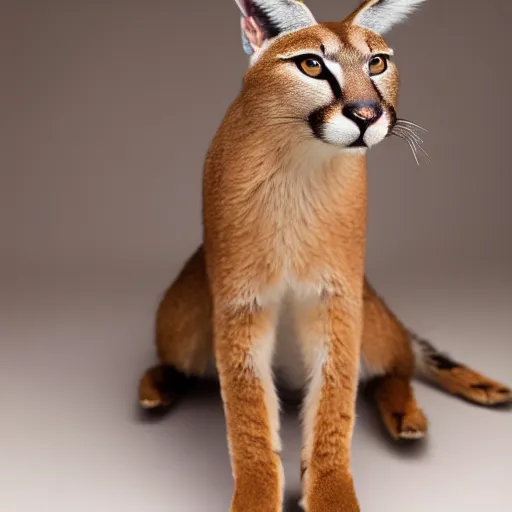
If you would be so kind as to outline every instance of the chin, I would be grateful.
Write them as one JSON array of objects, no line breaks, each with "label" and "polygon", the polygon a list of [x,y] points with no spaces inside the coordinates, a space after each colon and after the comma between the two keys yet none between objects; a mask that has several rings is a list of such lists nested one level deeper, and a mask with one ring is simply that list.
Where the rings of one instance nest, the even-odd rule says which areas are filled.
[{"label": "chin", "polygon": [[369,149],[368,146],[362,145],[357,145],[359,146],[355,146],[343,147],[342,150],[345,153],[355,155],[365,155],[368,149]]}]

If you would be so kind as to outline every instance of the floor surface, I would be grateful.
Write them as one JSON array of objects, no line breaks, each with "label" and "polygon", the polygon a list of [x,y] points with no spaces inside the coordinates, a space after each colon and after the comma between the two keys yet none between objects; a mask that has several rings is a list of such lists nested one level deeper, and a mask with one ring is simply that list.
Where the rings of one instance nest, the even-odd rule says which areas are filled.
[{"label": "floor surface", "polygon": [[[0,293],[1,358],[0,395],[3,412],[0,441],[0,510],[8,512],[227,512],[232,488],[221,403],[215,386],[202,388],[169,415],[155,422],[141,418],[135,403],[136,382],[144,368],[152,362],[151,328],[155,305],[164,285],[161,275],[72,275],[56,277],[44,273],[10,276]],[[501,512],[512,511],[512,411],[478,408],[419,383],[416,392],[431,421],[430,437],[415,447],[400,448],[386,438],[369,404],[360,401],[353,449],[353,470],[363,512],[430,512],[434,511]],[[382,275],[376,284],[394,308],[410,325],[461,360],[500,380],[512,385],[512,346],[511,342],[512,278],[498,268],[493,274],[469,272],[443,279],[403,273],[400,278]],[[287,509],[294,512],[299,491],[299,428],[295,414],[288,413],[283,417],[284,463],[287,481]]]}]

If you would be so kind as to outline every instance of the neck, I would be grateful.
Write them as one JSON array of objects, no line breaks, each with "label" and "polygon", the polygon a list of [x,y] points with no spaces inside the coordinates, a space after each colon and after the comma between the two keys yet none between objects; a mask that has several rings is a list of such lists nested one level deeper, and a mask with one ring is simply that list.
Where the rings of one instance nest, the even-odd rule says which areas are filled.
[{"label": "neck", "polygon": [[257,189],[267,189],[266,184],[283,179],[290,185],[311,183],[315,189],[333,187],[338,191],[343,185],[343,181],[357,173],[361,179],[366,170],[366,151],[362,149],[344,149],[321,141],[312,134],[307,122],[277,114],[275,109],[270,109],[272,116],[262,109],[263,98],[260,102],[246,98],[243,92],[232,105],[219,129],[210,149],[207,167],[214,163],[219,178],[225,185],[223,193],[227,195],[233,194],[248,197]]}]

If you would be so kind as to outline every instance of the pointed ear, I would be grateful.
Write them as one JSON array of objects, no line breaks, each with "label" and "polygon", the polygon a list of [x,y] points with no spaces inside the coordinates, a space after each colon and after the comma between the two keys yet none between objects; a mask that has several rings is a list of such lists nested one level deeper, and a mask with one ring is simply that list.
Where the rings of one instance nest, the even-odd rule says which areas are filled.
[{"label": "pointed ear", "polygon": [[242,39],[244,50],[249,55],[259,51],[265,42],[286,33],[289,33],[318,24],[310,11],[302,1],[298,0],[235,0],[241,11],[242,15],[241,21]]},{"label": "pointed ear", "polygon": [[355,10],[345,21],[351,24],[358,25],[373,31],[381,35],[387,32],[395,25],[405,20],[409,14],[413,12],[424,0],[365,0],[358,9]]}]

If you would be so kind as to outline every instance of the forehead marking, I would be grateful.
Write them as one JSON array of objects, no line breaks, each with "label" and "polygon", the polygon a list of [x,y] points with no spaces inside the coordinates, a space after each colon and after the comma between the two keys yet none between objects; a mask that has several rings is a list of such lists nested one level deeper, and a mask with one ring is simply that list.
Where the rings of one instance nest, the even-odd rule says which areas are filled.
[{"label": "forehead marking", "polygon": [[367,54],[371,52],[371,50],[367,41],[363,34],[358,32],[348,34],[348,41],[351,46],[356,50],[362,54]]},{"label": "forehead marking", "polygon": [[341,89],[342,89],[344,84],[343,75],[342,69],[339,63],[339,62],[331,60],[325,57],[324,62],[325,64],[338,83]]}]

